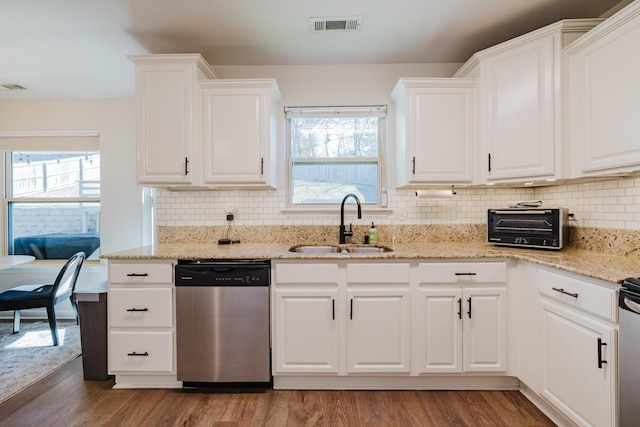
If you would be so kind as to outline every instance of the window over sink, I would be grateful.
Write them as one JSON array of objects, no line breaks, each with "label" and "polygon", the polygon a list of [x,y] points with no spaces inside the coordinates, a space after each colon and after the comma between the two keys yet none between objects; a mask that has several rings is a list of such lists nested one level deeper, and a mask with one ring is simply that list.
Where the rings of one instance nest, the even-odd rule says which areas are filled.
[{"label": "window over sink", "polygon": [[365,106],[363,107],[286,107],[288,152],[289,165],[288,172],[289,189],[288,194],[288,205],[293,206],[322,206],[339,204],[347,193],[355,193],[363,204],[380,205],[383,182],[383,140],[385,133],[386,106]]}]

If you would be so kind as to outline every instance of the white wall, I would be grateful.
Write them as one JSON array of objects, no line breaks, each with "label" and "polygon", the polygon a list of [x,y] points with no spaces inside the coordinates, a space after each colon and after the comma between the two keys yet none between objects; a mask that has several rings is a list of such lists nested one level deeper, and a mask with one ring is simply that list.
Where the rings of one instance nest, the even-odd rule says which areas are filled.
[{"label": "white wall", "polygon": [[142,241],[141,219],[142,215],[141,194],[142,188],[136,184],[135,165],[135,98],[125,99],[66,100],[0,100],[0,131],[67,130],[96,130],[100,132],[101,172],[101,252],[107,253],[140,246]]},{"label": "white wall", "polygon": [[[121,99],[69,100],[0,100],[0,131],[95,130],[99,131],[101,158],[101,249],[103,253],[112,252],[140,246],[142,242],[142,220],[141,187],[136,184],[135,169],[135,98]],[[21,284],[49,283],[54,280],[63,263],[50,263],[29,265],[0,271],[0,291]],[[107,279],[106,263],[93,264],[88,262],[83,266],[77,285],[79,289]],[[60,317],[70,317],[72,313],[69,303],[65,302],[58,309]],[[31,310],[24,313],[23,317],[43,317],[44,310]],[[10,317],[12,313],[0,313],[0,317]]]}]

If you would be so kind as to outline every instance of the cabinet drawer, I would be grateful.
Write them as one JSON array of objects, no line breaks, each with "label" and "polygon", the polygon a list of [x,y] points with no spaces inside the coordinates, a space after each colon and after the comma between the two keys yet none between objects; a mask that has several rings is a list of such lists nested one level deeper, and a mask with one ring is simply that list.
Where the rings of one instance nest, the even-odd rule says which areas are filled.
[{"label": "cabinet drawer", "polygon": [[339,279],[338,267],[338,263],[297,263],[295,264],[276,264],[275,269],[275,281],[279,284],[303,284],[314,283],[318,284],[327,283],[337,283]]},{"label": "cabinet drawer", "polygon": [[616,290],[548,270],[540,270],[538,279],[538,288],[540,293],[554,300],[563,302],[568,305],[615,322],[617,321],[617,294]]},{"label": "cabinet drawer", "polygon": [[347,265],[347,283],[410,283],[410,265],[407,263],[356,263]]},{"label": "cabinet drawer", "polygon": [[137,288],[130,289],[122,288],[116,288],[109,291],[108,309],[109,311],[110,327],[131,327],[135,328],[146,327],[165,327],[169,328],[173,326],[173,288],[145,288],[141,289]]},{"label": "cabinet drawer", "polygon": [[110,357],[110,362],[109,371],[114,372],[173,372],[173,331],[134,332],[122,331],[112,331],[110,334],[109,351]]},{"label": "cabinet drawer", "polygon": [[147,283],[160,284],[173,284],[173,266],[171,262],[161,263],[122,263],[109,263],[109,282],[121,284],[143,284]]},{"label": "cabinet drawer", "polygon": [[418,283],[459,283],[463,284],[484,283],[502,283],[506,282],[506,262],[467,262],[463,263],[420,263],[418,269]]}]

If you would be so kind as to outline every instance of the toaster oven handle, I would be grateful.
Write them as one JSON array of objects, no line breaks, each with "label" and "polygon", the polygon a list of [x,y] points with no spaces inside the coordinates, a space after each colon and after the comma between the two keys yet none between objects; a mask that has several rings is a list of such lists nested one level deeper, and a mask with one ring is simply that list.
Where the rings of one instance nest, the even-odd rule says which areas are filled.
[{"label": "toaster oven handle", "polygon": [[501,210],[499,211],[494,211],[495,214],[503,215],[512,214],[520,215],[521,214],[541,214],[539,215],[551,213],[547,210],[516,210],[510,211]]}]

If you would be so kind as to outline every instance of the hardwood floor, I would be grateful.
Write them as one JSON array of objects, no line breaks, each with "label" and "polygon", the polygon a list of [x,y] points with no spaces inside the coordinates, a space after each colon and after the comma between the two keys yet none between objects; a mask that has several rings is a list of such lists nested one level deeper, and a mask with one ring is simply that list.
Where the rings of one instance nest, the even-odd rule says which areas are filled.
[{"label": "hardwood floor", "polygon": [[113,380],[101,381],[83,381],[81,358],[78,358],[0,405],[0,425],[4,427],[15,426],[233,426],[508,426],[553,426],[554,424],[521,394],[515,391],[294,391],[272,390],[250,392],[218,391],[214,392],[175,390],[112,390]]}]

